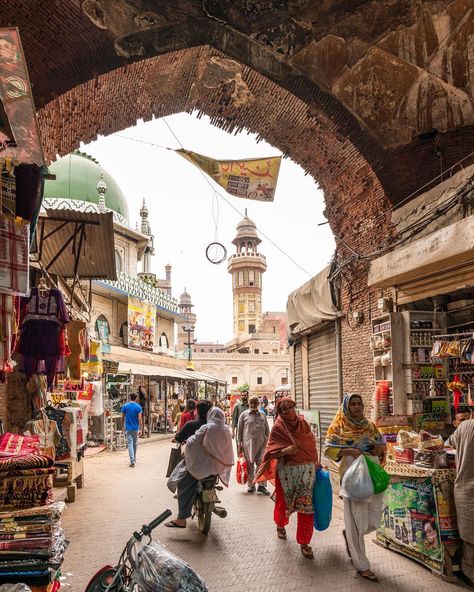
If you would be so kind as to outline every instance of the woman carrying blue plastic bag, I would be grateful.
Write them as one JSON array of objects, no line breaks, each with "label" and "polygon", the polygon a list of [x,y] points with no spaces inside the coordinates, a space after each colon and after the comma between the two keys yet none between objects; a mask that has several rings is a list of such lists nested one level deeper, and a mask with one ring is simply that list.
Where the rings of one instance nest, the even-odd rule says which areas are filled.
[{"label": "woman carrying blue plastic bag", "polygon": [[[343,403],[328,430],[325,445],[325,454],[333,460],[340,463],[339,470],[341,482],[345,473],[354,461],[363,454],[368,455],[372,461],[379,463],[385,458],[385,445],[382,437],[375,425],[365,417],[363,401],[360,395],[354,394],[344,395]],[[377,529],[380,525],[383,502],[383,493],[373,495],[373,486],[371,481],[367,481],[367,495],[363,494],[364,482],[358,482],[357,490],[360,494],[357,499],[350,496],[350,487],[340,490],[343,496],[345,529],[343,533],[346,543],[347,550],[359,575],[368,580],[376,582],[378,578],[370,569],[370,564],[366,554],[364,536]],[[353,492],[357,491],[352,480]]]}]

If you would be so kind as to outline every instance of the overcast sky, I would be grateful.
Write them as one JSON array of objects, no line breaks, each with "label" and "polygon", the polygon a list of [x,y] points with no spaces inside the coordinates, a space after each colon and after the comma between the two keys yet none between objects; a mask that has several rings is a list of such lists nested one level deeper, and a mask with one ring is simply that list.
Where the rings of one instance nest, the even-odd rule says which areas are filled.
[{"label": "overcast sky", "polygon": [[[323,195],[312,177],[289,159],[283,158],[274,202],[259,202],[230,196],[218,185],[211,183],[237,209],[239,214],[221,198],[214,195],[214,191],[195,167],[173,151],[157,147],[149,143],[174,149],[181,146],[161,118],[147,123],[140,122],[134,127],[85,145],[80,148],[94,157],[117,181],[128,200],[131,226],[135,227],[143,198],[145,198],[155,239],[155,255],[152,262],[152,271],[164,278],[164,265],[171,263],[173,296],[179,298],[185,287],[191,296],[197,318],[195,337],[200,341],[225,342],[232,338],[232,288],[226,262],[216,265],[209,263],[205,255],[206,246],[215,240],[224,244],[230,256],[236,247],[231,244],[246,207],[249,216],[256,224],[262,239],[259,249],[267,258],[268,269],[263,277],[263,311],[285,311],[288,294],[318,272],[329,262],[335,247],[329,225],[316,226],[323,221]],[[179,114],[165,119],[184,148],[219,159],[239,159],[280,155],[279,150],[264,142],[257,143],[256,136],[244,133],[231,135],[211,125],[206,117],[199,119],[189,114]],[[267,236],[298,263],[307,273],[298,267],[261,235]],[[131,141],[123,136],[141,141]]]}]

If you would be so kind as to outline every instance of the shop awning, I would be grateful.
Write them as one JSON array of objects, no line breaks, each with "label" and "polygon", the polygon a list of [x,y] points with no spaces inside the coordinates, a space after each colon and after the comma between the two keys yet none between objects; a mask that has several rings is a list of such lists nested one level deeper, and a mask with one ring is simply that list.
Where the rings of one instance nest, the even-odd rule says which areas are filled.
[{"label": "shop awning", "polygon": [[335,320],[338,316],[338,311],[333,302],[331,292],[330,284],[328,278],[330,272],[331,266],[329,265],[311,279],[289,295],[287,302],[287,314],[289,333],[290,336],[294,337],[303,333],[325,321]]},{"label": "shop awning", "polygon": [[154,365],[148,365],[124,362],[119,362],[118,369],[118,374],[127,374],[147,376],[154,376],[164,378],[171,378],[179,380],[191,380],[195,381],[222,382],[213,376],[202,373],[183,369],[171,368]]},{"label": "shop awning", "polygon": [[397,302],[401,304],[474,286],[474,216],[470,216],[393,251],[373,261],[369,269],[368,285],[376,287],[394,287],[397,291]]},{"label": "shop awning", "polygon": [[64,278],[97,279],[116,280],[114,232],[112,212],[103,213],[48,209],[40,215],[37,230],[37,247],[38,257],[41,267],[46,271]]}]

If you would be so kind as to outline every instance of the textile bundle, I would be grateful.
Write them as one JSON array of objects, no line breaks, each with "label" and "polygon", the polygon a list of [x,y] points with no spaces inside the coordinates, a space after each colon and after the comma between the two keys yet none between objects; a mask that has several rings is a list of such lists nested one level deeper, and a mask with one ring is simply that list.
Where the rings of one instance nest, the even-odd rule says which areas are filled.
[{"label": "textile bundle", "polygon": [[0,511],[28,508],[46,505],[52,501],[54,462],[50,457],[39,454],[39,436],[24,436],[8,433],[0,437]]},{"label": "textile bundle", "polygon": [[31,586],[43,586],[55,579],[58,570],[63,560],[68,543],[64,537],[64,533],[60,525],[60,519],[65,506],[65,502],[58,502],[39,508],[32,508],[16,510],[9,512],[0,512],[0,584],[8,582],[12,583],[22,582]]}]

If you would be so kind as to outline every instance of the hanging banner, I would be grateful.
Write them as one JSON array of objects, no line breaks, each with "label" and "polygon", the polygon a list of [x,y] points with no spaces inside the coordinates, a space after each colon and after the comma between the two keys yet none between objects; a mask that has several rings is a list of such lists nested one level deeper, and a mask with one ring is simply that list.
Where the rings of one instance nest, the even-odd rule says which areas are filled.
[{"label": "hanging banner", "polygon": [[7,117],[9,121],[2,121],[0,125],[0,143],[4,149],[0,156],[9,156],[24,163],[34,163],[40,166],[45,163],[41,144],[34,103],[25,59],[18,30],[17,28],[0,28],[0,90],[3,107],[3,118]]},{"label": "hanging banner", "polygon": [[132,297],[128,297],[128,347],[148,351],[153,351],[155,339],[156,306],[148,302]]},{"label": "hanging banner", "polygon": [[231,195],[252,200],[265,201],[273,201],[281,162],[281,156],[255,159],[233,160],[217,160],[183,149],[178,149],[176,152],[200,168],[227,191]]}]

